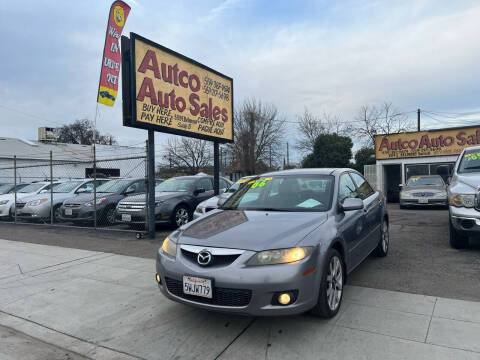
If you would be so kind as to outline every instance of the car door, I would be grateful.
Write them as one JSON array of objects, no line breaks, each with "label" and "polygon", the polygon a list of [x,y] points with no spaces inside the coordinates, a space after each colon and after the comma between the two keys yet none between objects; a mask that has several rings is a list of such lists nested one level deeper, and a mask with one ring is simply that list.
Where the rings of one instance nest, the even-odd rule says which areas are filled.
[{"label": "car door", "polygon": [[382,215],[381,198],[380,193],[373,190],[373,189],[363,176],[357,173],[352,172],[351,175],[357,187],[358,197],[362,199],[364,203],[364,208],[368,232],[366,236],[366,241],[362,249],[364,257],[368,255],[378,244],[381,229]]},{"label": "car door", "polygon": [[[346,211],[340,210],[338,225],[338,231],[344,239],[346,247],[347,255],[349,259],[350,268],[356,267],[363,259],[361,247],[364,242],[368,230],[367,227],[364,208],[358,210]],[[338,201],[341,206],[346,198],[358,198],[357,187],[348,173],[344,173],[339,177]]]},{"label": "car door", "polygon": [[195,207],[201,202],[213,196],[214,194],[213,187],[213,183],[211,178],[200,178],[196,183],[195,190],[202,189],[206,190],[194,196],[195,198]]}]

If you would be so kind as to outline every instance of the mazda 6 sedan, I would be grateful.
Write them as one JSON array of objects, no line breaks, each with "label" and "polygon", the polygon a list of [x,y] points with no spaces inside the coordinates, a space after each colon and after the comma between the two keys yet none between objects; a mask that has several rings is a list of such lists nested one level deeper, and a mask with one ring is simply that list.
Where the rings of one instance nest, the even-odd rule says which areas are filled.
[{"label": "mazda 6 sedan", "polygon": [[370,253],[382,257],[387,255],[389,247],[388,217],[385,198],[381,192],[375,191],[359,172],[349,169],[302,169],[268,173],[251,179],[228,199],[223,206],[190,223],[184,225],[165,238],[157,254],[156,269],[156,279],[162,294],[175,301],[204,309],[248,315],[290,315],[310,311],[315,314],[327,318],[335,316],[340,307],[348,274],[360,264]]}]

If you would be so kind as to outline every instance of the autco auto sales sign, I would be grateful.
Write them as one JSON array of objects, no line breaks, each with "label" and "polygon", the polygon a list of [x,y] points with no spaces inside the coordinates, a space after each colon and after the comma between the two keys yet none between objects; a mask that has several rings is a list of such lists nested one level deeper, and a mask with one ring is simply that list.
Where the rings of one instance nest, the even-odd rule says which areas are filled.
[{"label": "autco auto sales sign", "polygon": [[463,128],[457,128],[406,133],[382,135],[377,135],[375,141],[376,159],[389,159],[436,156],[443,155],[459,155],[464,148],[480,144],[480,127],[467,127]]},{"label": "autco auto sales sign", "polygon": [[[223,142],[233,142],[233,80],[226,76],[197,62],[153,42],[138,35],[131,33],[128,45],[130,49],[130,80],[128,85],[130,92],[129,99],[123,99],[131,104],[131,113],[124,107],[124,125],[149,129],[192,137]],[[127,42],[127,38],[122,38],[122,52]],[[128,92],[124,85],[124,93]]]}]

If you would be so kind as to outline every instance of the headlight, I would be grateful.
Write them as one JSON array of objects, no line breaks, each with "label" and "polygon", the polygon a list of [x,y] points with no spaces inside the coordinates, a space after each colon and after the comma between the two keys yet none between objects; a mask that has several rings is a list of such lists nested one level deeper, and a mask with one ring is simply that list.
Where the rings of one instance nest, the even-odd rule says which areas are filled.
[{"label": "headlight", "polygon": [[413,198],[413,196],[410,192],[406,191],[402,191],[401,193],[400,191],[400,197],[404,199],[409,199]]},{"label": "headlight", "polygon": [[200,205],[198,205],[195,210],[195,212],[199,213],[203,213],[204,207]]},{"label": "headlight", "polygon": [[168,255],[172,257],[176,257],[177,248],[176,243],[172,241],[169,237],[166,237],[163,242],[162,247],[162,251]]},{"label": "headlight", "polygon": [[441,191],[443,192],[438,192],[433,195],[433,198],[446,198],[447,195],[445,191]]},{"label": "headlight", "polygon": [[[98,198],[100,199],[96,199],[96,204],[99,205],[101,204],[107,200],[107,198]],[[93,206],[94,204],[94,200],[92,200],[84,204],[86,206]]]},{"label": "headlight", "polygon": [[310,255],[313,251],[315,247],[296,247],[292,248],[282,249],[262,251],[256,254],[248,261],[246,265],[249,266],[268,265],[288,263],[295,262],[303,259]]},{"label": "headlight", "polygon": [[4,205],[8,203],[10,201],[8,200],[2,200],[4,201],[0,201],[0,205]]},{"label": "headlight", "polygon": [[458,207],[463,207],[470,208],[474,207],[475,203],[475,195],[471,194],[452,194],[450,197],[449,201],[450,205]]},{"label": "headlight", "polygon": [[48,199],[44,198],[42,199],[36,200],[28,202],[27,202],[26,206],[38,206],[48,201]]}]

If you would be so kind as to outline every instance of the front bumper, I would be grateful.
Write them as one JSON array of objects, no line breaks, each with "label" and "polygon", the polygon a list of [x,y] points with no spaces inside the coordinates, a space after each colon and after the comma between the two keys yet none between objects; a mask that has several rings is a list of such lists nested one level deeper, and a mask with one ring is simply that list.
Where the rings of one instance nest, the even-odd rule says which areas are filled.
[{"label": "front bumper", "polygon": [[480,234],[480,211],[473,208],[469,208],[449,206],[449,212],[452,226],[458,231],[467,234]]},{"label": "front bumper", "polygon": [[45,205],[41,204],[43,205],[35,206],[25,206],[21,208],[17,209],[17,218],[24,219],[31,219],[33,220],[38,219],[42,220],[47,219],[49,219],[51,214],[50,209],[50,204]]},{"label": "front bumper", "polygon": [[447,198],[433,198],[429,197],[431,198],[427,198],[428,203],[421,203],[419,202],[419,198],[410,198],[404,199],[406,198],[400,198],[400,205],[405,206],[446,206],[447,204]]},{"label": "front bumper", "polygon": [[[293,315],[306,312],[316,306],[320,285],[321,271],[317,265],[318,256],[316,252],[306,259],[295,263],[264,266],[257,266],[247,267],[243,264],[256,252],[246,251],[231,264],[224,266],[218,266],[202,267],[186,257],[182,255],[182,251],[177,249],[177,259],[172,259],[159,250],[157,255],[156,270],[162,279],[159,288],[164,295],[172,300],[199,308],[221,312],[257,316]],[[202,299],[194,296],[185,296],[182,289],[178,290],[178,285],[182,285],[184,275],[196,276],[212,279],[213,297],[210,303],[204,303]],[[220,290],[222,298],[227,290],[244,298],[247,292],[251,295],[244,305],[219,305],[219,294]],[[286,306],[271,304],[274,293],[298,290],[296,301]],[[316,267],[314,272],[303,275],[304,271]],[[176,288],[172,288],[172,284],[178,284]]]},{"label": "front bumper", "polygon": [[[94,213],[95,211],[93,206],[89,207],[88,206],[68,207],[62,205],[60,210],[60,218],[62,221],[81,222],[85,222],[94,221]],[[97,208],[97,220],[100,220],[100,216],[102,212],[103,208]],[[66,210],[71,210],[73,214],[66,214]]]},{"label": "front bumper", "polygon": [[2,205],[0,207],[0,217],[8,217],[10,214],[10,209],[12,205],[11,203],[6,203],[8,204]]},{"label": "front bumper", "polygon": [[[115,215],[116,222],[126,224],[146,224],[146,214],[145,210],[135,211],[122,210],[117,208]],[[170,224],[170,214],[162,213],[155,210],[155,224]],[[127,221],[121,216],[125,214],[126,215],[130,215],[131,219],[130,221]]]}]

